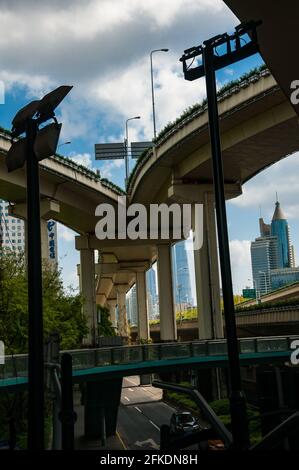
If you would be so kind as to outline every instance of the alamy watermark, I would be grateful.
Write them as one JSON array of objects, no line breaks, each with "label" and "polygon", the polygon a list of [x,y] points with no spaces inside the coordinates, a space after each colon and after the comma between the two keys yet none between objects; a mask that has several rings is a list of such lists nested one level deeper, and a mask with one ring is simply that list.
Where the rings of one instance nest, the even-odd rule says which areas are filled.
[{"label": "alamy watermark", "polygon": [[96,223],[95,231],[96,237],[100,240],[122,240],[126,239],[135,240],[167,240],[176,241],[190,239],[190,234],[193,241],[193,249],[198,250],[202,247],[203,241],[203,204],[183,204],[173,203],[168,205],[167,203],[145,205],[137,203],[127,206],[125,195],[118,197],[117,207],[107,203],[99,204],[96,209],[95,215],[101,219]]},{"label": "alamy watermark", "polygon": [[292,341],[290,346],[293,351],[291,354],[290,361],[292,365],[299,365],[299,339]]},{"label": "alamy watermark", "polygon": [[290,100],[292,104],[297,105],[299,104],[299,80],[293,80],[291,83],[290,87],[292,91],[291,92],[290,96]]}]

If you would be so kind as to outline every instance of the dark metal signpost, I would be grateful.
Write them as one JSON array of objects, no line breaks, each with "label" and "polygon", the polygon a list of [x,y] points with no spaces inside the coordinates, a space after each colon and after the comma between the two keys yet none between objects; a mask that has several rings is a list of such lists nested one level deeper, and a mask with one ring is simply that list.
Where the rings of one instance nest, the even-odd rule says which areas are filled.
[{"label": "dark metal signpost", "polygon": [[[29,337],[28,390],[29,394],[28,403],[28,450],[44,450],[44,362],[42,287],[41,247],[40,217],[39,166],[39,161],[55,154],[58,142],[61,126],[56,120],[54,110],[72,88],[71,86],[60,86],[40,100],[33,101],[18,112],[12,122],[12,145],[7,154],[6,161],[8,171],[13,171],[22,167],[27,162],[27,216],[28,238],[28,310],[29,320],[28,333]],[[54,125],[50,124],[39,130],[39,125],[49,120],[54,118]],[[19,137],[25,133],[25,137]]]},{"label": "dark metal signpost", "polygon": [[[257,41],[256,29],[257,23],[252,22],[238,26],[232,35],[225,34],[219,35],[204,42],[202,46],[194,47],[185,51],[182,59],[185,79],[192,80],[205,76],[206,82],[208,112],[211,150],[217,223],[220,262],[227,341],[230,385],[230,404],[233,440],[235,449],[245,449],[249,447],[249,438],[246,405],[245,397],[241,385],[240,365],[235,316],[232,280],[230,260],[225,199],[225,194],[221,148],[215,72],[219,69],[245,58],[259,51]],[[196,58],[202,56],[202,64],[191,68]],[[191,65],[187,64],[191,59]]]}]

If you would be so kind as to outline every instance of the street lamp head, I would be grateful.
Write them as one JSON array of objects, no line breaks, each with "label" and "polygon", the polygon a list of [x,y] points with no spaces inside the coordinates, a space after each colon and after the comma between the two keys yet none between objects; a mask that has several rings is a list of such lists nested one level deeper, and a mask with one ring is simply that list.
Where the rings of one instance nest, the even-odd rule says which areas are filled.
[{"label": "street lamp head", "polygon": [[26,120],[32,118],[36,113],[38,109],[39,103],[40,105],[40,100],[35,100],[26,105],[17,112],[12,121],[12,129],[13,133],[14,131],[18,134],[22,133],[25,129],[25,124]]},{"label": "street lamp head", "polygon": [[38,108],[39,116],[43,119],[49,118],[53,113],[55,109],[63,100],[73,87],[74,86],[62,85],[45,95],[40,101]]},{"label": "street lamp head", "polygon": [[129,118],[126,120],[126,125],[128,122],[128,121],[132,120],[141,119],[141,117],[139,116],[136,116]]},{"label": "street lamp head", "polygon": [[58,147],[61,147],[62,146],[71,144],[71,141],[68,141],[64,142],[58,145]]},{"label": "street lamp head", "polygon": [[167,48],[161,48],[159,49],[155,49],[151,51],[151,55],[152,54],[156,52],[167,52],[170,50]]},{"label": "street lamp head", "polygon": [[[62,101],[72,88],[72,86],[61,86],[47,94],[40,100],[34,100],[18,111],[12,121],[12,143],[6,157],[6,164],[9,172],[22,167],[25,163],[27,150],[26,143],[29,133],[34,134],[34,139],[33,146],[36,160],[39,161],[52,156],[56,151],[62,125],[58,123],[55,117],[55,109]],[[54,119],[54,123],[46,125],[41,129],[38,127],[50,119]],[[26,132],[26,139],[22,138],[17,141],[13,140]]]},{"label": "street lamp head", "polygon": [[44,96],[41,100],[34,100],[18,111],[12,121],[12,131],[15,136],[19,136],[21,134],[25,132],[27,120],[33,118],[36,114],[37,118],[38,124],[40,124],[53,117],[55,108],[59,105],[72,88],[72,86],[63,85],[50,92]]}]

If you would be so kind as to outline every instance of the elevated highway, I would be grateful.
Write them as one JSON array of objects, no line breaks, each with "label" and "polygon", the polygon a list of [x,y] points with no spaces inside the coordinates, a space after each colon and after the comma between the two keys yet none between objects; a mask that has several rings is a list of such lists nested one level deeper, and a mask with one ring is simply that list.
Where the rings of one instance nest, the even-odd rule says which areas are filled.
[{"label": "elevated highway", "polygon": [[[116,323],[115,308],[118,304],[121,334],[125,336],[127,332],[125,294],[135,281],[137,287],[139,322],[138,338],[147,340],[149,336],[145,283],[145,272],[154,261],[158,259],[158,271],[161,319],[161,340],[176,340],[177,336],[172,289],[171,256],[171,241],[158,239],[134,240],[125,239],[99,240],[95,237],[95,207],[102,202],[116,206],[118,197],[122,195],[121,191],[88,170],[62,158],[55,156],[41,163],[41,194],[43,219],[52,218],[77,231],[76,247],[80,252],[80,287],[85,300],[84,308],[89,321],[90,334],[86,343],[91,343],[96,331],[96,304],[110,307],[112,322]],[[209,145],[207,108],[203,104],[159,136],[154,148],[141,158],[131,176],[126,195],[127,204],[138,202],[147,206],[152,203],[177,203],[204,204],[204,231],[202,249],[194,252],[198,310],[205,313],[199,316],[198,328],[202,339],[223,336],[223,329],[220,305],[219,279],[211,165]],[[235,84],[219,96],[219,108],[226,191],[227,200],[240,195],[244,183],[268,166],[299,149],[298,116],[270,73],[265,69],[254,73]],[[10,144],[9,133],[2,131],[0,137],[0,198],[12,201],[11,213],[26,218],[25,181],[25,168],[8,174],[3,160]],[[100,252],[99,263],[95,265],[94,251]]]},{"label": "elevated highway", "polygon": [[[295,299],[299,297],[299,283],[294,283],[289,285],[288,285],[272,291],[268,293],[261,296],[259,300],[260,303],[285,301]],[[257,305],[256,299],[252,299],[238,304],[236,307],[240,309]]]},{"label": "elevated highway", "polygon": [[[254,337],[259,335],[264,336],[286,335],[291,333],[295,335],[299,334],[299,305],[290,305],[291,306],[261,308],[257,308],[253,310],[246,310],[236,313],[236,321],[238,337]],[[189,341],[198,337],[198,319],[177,321],[177,330],[179,341]],[[150,325],[150,332],[153,342],[160,342],[160,323]],[[132,341],[136,341],[137,337],[137,328],[134,326],[130,329]]]}]

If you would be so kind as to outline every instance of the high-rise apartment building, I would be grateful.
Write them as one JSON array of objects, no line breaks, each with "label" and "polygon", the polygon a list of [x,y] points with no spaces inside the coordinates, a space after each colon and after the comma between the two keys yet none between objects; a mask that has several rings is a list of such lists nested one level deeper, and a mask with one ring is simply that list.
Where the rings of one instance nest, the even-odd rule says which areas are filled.
[{"label": "high-rise apartment building", "polygon": [[[0,246],[5,249],[9,249],[15,251],[25,251],[25,225],[24,221],[14,216],[9,215],[9,205],[6,201],[0,200]],[[58,262],[57,232],[57,224],[54,220],[49,220],[46,225],[46,238],[47,248],[43,248],[47,250],[47,258],[49,262],[56,263]]]},{"label": "high-rise apartment building", "polygon": [[23,251],[25,248],[25,229],[24,222],[20,219],[8,215],[8,204],[6,201],[0,200],[0,246],[16,251]]}]

